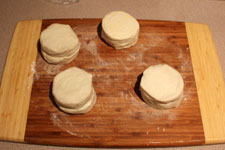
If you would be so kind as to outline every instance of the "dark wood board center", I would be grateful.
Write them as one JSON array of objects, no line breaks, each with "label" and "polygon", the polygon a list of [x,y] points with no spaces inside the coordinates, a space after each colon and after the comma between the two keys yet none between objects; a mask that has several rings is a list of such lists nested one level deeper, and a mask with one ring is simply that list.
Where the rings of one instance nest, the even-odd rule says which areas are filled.
[{"label": "dark wood board center", "polygon": [[[178,22],[157,21],[143,20],[139,20],[140,28],[139,39],[135,46],[122,50],[116,50],[107,45],[99,36],[101,29],[101,19],[64,19],[62,20],[44,20],[42,26],[42,30],[52,23],[59,23],[70,24],[73,29],[77,34],[81,43],[81,48],[78,56],[72,63],[65,65],[50,65],[44,61],[39,52],[36,62],[36,69],[31,96],[25,136],[25,142],[30,143],[51,145],[74,146],[103,147],[140,147],[198,145],[204,143],[204,135],[195,81],[184,22]],[[55,105],[51,93],[51,84],[53,79],[56,74],[72,66],[75,66],[85,70],[93,75],[93,82],[94,88],[97,94],[97,101],[93,108],[89,113],[82,115],[71,115],[61,112]],[[140,96],[139,89],[139,84],[142,72],[151,65],[159,64],[164,63],[172,66],[180,72],[184,80],[185,85],[184,92],[184,97],[180,106],[176,109],[162,110],[157,110],[150,107],[144,103]]]}]

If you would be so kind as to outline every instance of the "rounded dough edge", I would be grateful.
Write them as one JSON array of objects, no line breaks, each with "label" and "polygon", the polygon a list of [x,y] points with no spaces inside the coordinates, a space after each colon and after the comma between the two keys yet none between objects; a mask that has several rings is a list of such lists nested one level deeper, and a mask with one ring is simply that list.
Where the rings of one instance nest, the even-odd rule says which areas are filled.
[{"label": "rounded dough edge", "polygon": [[[141,79],[140,85],[140,89],[145,91],[148,95],[155,99],[155,101],[167,103],[173,101],[179,97],[182,92],[183,94],[184,86],[184,82],[182,77],[180,73],[176,70],[170,66],[166,64],[159,64],[157,65],[151,66],[146,69],[145,70]],[[166,98],[162,99],[159,97],[162,97],[155,94],[158,93],[154,91],[150,91],[153,89],[154,90],[157,88],[154,86],[158,86],[157,89],[158,90],[164,93],[168,91],[160,89],[160,85],[166,84],[167,83],[162,83],[159,85],[155,85],[153,84],[154,82],[158,80],[159,81],[161,82],[164,80],[160,79],[160,74],[154,74],[156,69],[158,69],[157,72],[163,75],[164,78],[167,73],[168,73],[163,70],[165,72],[161,72],[163,68],[164,69],[168,70],[170,71],[168,72],[173,74],[172,75],[173,80],[177,80],[177,82],[176,89],[172,89],[172,91],[170,91],[174,94],[171,95],[171,93]],[[170,75],[169,77],[167,74],[167,77],[171,79],[171,74]],[[156,79],[153,80],[153,76],[154,77],[158,78]],[[149,81],[150,77],[152,79]],[[150,83],[151,80],[153,83],[152,82]],[[160,68],[161,70],[159,71]],[[169,90],[171,90],[170,88]]]},{"label": "rounded dough edge", "polygon": [[78,37],[76,34],[68,24],[64,24],[54,23],[50,25],[47,28],[42,31],[40,37],[40,41],[42,49],[43,50],[48,54],[51,55],[62,55],[65,53],[69,53],[69,51],[77,47],[78,44],[80,44],[79,41]]},{"label": "rounded dough edge", "polygon": [[121,41],[110,39],[110,37],[108,37],[108,34],[107,36],[103,30],[101,33],[101,36],[109,45],[118,50],[121,49],[129,48],[130,47],[134,45],[135,45],[138,40],[139,33],[132,38],[128,40],[122,41],[121,39]]},{"label": "rounded dough edge", "polygon": [[90,100],[82,107],[78,109],[70,109],[59,106],[60,109],[65,112],[71,114],[83,114],[89,112],[93,107],[96,102],[97,96],[95,92],[96,91],[94,91]]},{"label": "rounded dough edge", "polygon": [[56,75],[54,79],[53,78],[52,92],[54,99],[58,105],[68,108],[78,108],[85,104],[88,100],[88,98],[91,94],[93,89],[92,80],[92,74],[89,73],[82,69],[74,67],[65,70]]},{"label": "rounded dough edge", "polygon": [[67,64],[71,62],[78,56],[79,52],[79,47],[78,50],[74,50],[74,52],[69,56],[53,56],[49,55],[43,51],[41,51],[42,55],[47,62],[51,64]]},{"label": "rounded dough edge", "polygon": [[[139,32],[139,24],[135,18],[129,14],[125,12],[121,11],[112,11],[104,16],[102,20],[102,30],[104,30],[105,34],[112,40],[118,40],[118,41],[130,39],[131,37],[135,37]],[[127,29],[129,30],[124,33],[121,33],[121,29],[120,31],[113,31],[116,27],[119,28],[123,28],[127,30]],[[111,17],[116,17],[116,19],[123,17],[121,20],[122,20],[122,24],[117,24],[119,23],[115,20],[113,20],[115,21],[109,20],[113,18]],[[128,25],[126,26],[124,28],[124,25]],[[116,25],[112,24],[115,23],[116,23]],[[128,23],[129,21],[129,25]],[[108,26],[109,25],[111,26]]]},{"label": "rounded dough edge", "polygon": [[141,95],[143,99],[146,103],[147,104],[152,107],[156,109],[160,109],[161,110],[166,109],[177,108],[180,104],[183,98],[183,93],[174,101],[166,103],[161,103],[157,101],[156,101],[146,93],[145,92],[141,90]]}]

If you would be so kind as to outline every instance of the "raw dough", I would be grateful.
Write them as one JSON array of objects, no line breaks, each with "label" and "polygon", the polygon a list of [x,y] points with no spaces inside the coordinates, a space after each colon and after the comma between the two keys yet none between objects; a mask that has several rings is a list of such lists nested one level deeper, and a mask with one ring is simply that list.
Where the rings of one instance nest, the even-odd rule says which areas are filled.
[{"label": "raw dough", "polygon": [[139,33],[139,24],[136,19],[127,13],[122,11],[113,11],[104,16],[104,17],[102,21],[102,31],[101,35],[102,37],[108,44],[117,49],[121,49],[130,47],[134,45],[137,42]]},{"label": "raw dough", "polygon": [[77,36],[69,25],[54,23],[49,26],[43,31],[42,32],[40,38],[40,42],[43,49],[44,47],[44,51],[49,54],[63,54],[75,48],[79,42],[78,38]]},{"label": "raw dough", "polygon": [[184,84],[182,77],[179,72],[174,69],[171,67],[165,64],[161,64],[159,65],[151,66],[148,68],[143,72],[143,76],[141,80],[140,87],[142,97],[146,103],[155,108],[161,109],[165,109],[177,107],[180,103],[182,99],[183,94]]},{"label": "raw dough", "polygon": [[77,109],[72,109],[66,108],[59,106],[60,109],[65,112],[72,114],[81,114],[89,112],[92,108],[96,102],[96,94],[97,93],[93,92],[91,99],[83,106]]},{"label": "raw dough", "polygon": [[47,54],[46,52],[42,51],[42,53],[41,51],[42,55],[47,62],[53,64],[67,64],[74,60],[77,56],[78,55],[78,51],[77,53],[76,51],[71,54],[69,55],[71,56],[52,56]]},{"label": "raw dough", "polygon": [[[53,81],[52,92],[55,101],[57,105],[63,108],[70,109],[80,109],[80,108],[85,106],[92,98],[93,97],[93,93],[95,93],[92,83],[92,75],[81,69],[74,67],[72,67],[56,75]],[[90,107],[86,108],[89,109],[89,108]]]},{"label": "raw dough", "polygon": [[63,64],[71,62],[74,58],[78,55],[80,47],[80,43],[77,36],[69,25],[55,23],[51,25],[41,33],[40,39],[41,47],[42,54],[46,61],[53,64]]},{"label": "raw dough", "polygon": [[141,93],[143,100],[144,98],[146,103],[154,108],[159,109],[165,109],[174,108],[178,107],[181,102],[181,101],[183,97],[183,92],[178,99],[176,100],[178,101],[174,101],[167,103],[163,103],[156,101],[145,92],[142,90],[141,89]]}]

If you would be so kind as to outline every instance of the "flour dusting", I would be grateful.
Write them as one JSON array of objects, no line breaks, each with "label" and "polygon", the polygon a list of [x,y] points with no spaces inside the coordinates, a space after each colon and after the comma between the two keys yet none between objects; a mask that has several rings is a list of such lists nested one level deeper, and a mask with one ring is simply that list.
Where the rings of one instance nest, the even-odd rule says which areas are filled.
[{"label": "flour dusting", "polygon": [[188,61],[182,61],[181,68],[181,70],[182,72],[186,70],[187,67],[190,67],[190,62]]},{"label": "flour dusting", "polygon": [[182,59],[183,58],[183,54],[181,53],[179,53],[178,56],[179,59]]},{"label": "flour dusting", "polygon": [[[84,49],[92,54],[94,57],[95,62],[97,62],[99,66],[106,66],[110,65],[107,61],[103,60],[99,54],[98,49],[97,49],[95,40],[97,37],[97,35],[82,35],[81,40],[82,38],[83,43],[82,41],[81,49]],[[89,42],[86,42],[87,41]]]},{"label": "flour dusting", "polygon": [[45,64],[43,67],[44,71],[48,72],[47,73],[51,75],[55,75],[61,71],[60,69],[62,69],[60,68],[64,66],[62,65],[58,64],[60,65],[55,65]]},{"label": "flour dusting", "polygon": [[[136,67],[143,66],[148,66],[148,64],[147,63],[143,61],[143,51],[140,50],[137,54],[137,52],[132,53],[126,56],[128,57],[124,58],[115,58],[115,61],[119,62],[119,64],[123,66],[125,73],[127,73],[136,68]],[[133,65],[130,65],[131,64]]]},{"label": "flour dusting", "polygon": [[176,120],[177,116],[177,113],[173,113],[169,111],[171,110],[155,110],[157,111],[153,111],[150,116],[155,119],[156,119],[156,118],[160,120],[162,118],[167,117],[167,120],[172,120],[170,121],[175,120]]},{"label": "flour dusting", "polygon": [[189,51],[189,47],[187,47],[186,50]]},{"label": "flour dusting", "polygon": [[31,67],[30,65],[32,73],[35,74],[36,72],[36,68],[35,70],[36,64],[36,62],[34,60],[31,64]]},{"label": "flour dusting", "polygon": [[[127,93],[129,94],[129,98],[132,105],[132,106],[137,108],[138,109],[143,109],[142,111],[144,111],[143,107],[144,108],[145,107],[150,107],[148,105],[141,101],[141,102],[136,99],[132,92]],[[149,115],[147,111],[146,114],[147,112],[146,116],[149,117]]]},{"label": "flour dusting", "polygon": [[62,114],[58,115],[55,113],[51,113],[50,116],[50,120],[52,120],[53,124],[61,129],[74,136],[82,138],[84,137],[88,138],[92,138],[88,135],[80,134],[78,134],[79,132],[74,125],[65,114]]},{"label": "flour dusting", "polygon": [[[36,63],[37,62],[33,61],[30,66],[31,70],[31,71],[33,74],[33,82],[39,79],[40,77],[41,76],[37,73],[36,68]],[[30,78],[30,77],[29,76],[29,78]],[[32,77],[31,76],[31,78],[32,78]]]},{"label": "flour dusting", "polygon": [[149,144],[161,144],[161,142],[153,141],[150,142],[146,145],[149,146],[151,145]]},{"label": "flour dusting", "polygon": [[190,94],[193,89],[193,86],[192,86],[187,89],[185,91],[183,95],[183,101],[187,101],[191,96],[191,94]]},{"label": "flour dusting", "polygon": [[[28,84],[26,86],[28,90],[29,89],[32,87],[34,81],[34,77],[36,72],[35,67],[35,62],[33,61],[30,66],[31,72],[33,73],[30,74],[29,72],[28,81],[29,82],[25,82]],[[30,83],[31,83],[31,84],[30,85]]]},{"label": "flour dusting", "polygon": [[[81,32],[94,31],[96,30],[98,25],[88,26],[86,24],[84,28],[84,25],[80,24],[82,25],[76,25],[76,26],[72,28],[75,32],[77,31]],[[80,18],[81,20],[84,18]]]}]

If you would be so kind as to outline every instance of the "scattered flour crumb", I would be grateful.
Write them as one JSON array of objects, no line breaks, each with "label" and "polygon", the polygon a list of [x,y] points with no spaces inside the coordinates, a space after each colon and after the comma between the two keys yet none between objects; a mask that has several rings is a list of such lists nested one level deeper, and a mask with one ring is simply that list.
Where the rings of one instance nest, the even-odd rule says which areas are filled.
[{"label": "scattered flour crumb", "polygon": [[190,66],[190,62],[188,61],[184,61],[183,63],[182,61],[181,70],[181,71],[185,71],[186,69],[186,67]]},{"label": "scattered flour crumb", "polygon": [[183,54],[181,53],[179,53],[178,56],[179,59],[183,58]]},{"label": "scattered flour crumb", "polygon": [[60,65],[53,65],[45,64],[43,68],[48,74],[53,75],[54,75],[60,72],[60,70],[63,65],[58,64]]},{"label": "scattered flour crumb", "polygon": [[31,76],[29,76],[29,80],[33,78],[32,84],[36,79],[37,81],[40,77],[41,76],[37,73],[36,68],[36,63],[37,62],[33,61],[30,66],[31,70],[32,74],[33,72],[33,77]]},{"label": "scattered flour crumb", "polygon": [[36,64],[36,63],[37,62],[33,61],[30,66],[31,68],[32,73],[36,74],[34,73],[36,73],[36,68],[35,70]]},{"label": "scattered flour crumb", "polygon": [[88,135],[84,135],[82,134],[80,135],[76,133],[71,131],[71,130],[75,131],[74,130],[78,132],[79,133],[79,131],[77,131],[75,127],[71,121],[65,116],[67,115],[60,114],[60,116],[54,113],[51,113],[50,116],[50,120],[52,120],[53,124],[61,129],[74,136],[80,137],[81,138],[85,137],[90,138],[90,136]]},{"label": "scattered flour crumb", "polygon": [[155,144],[160,143],[162,142],[151,141],[153,142],[149,142],[149,144]]}]

